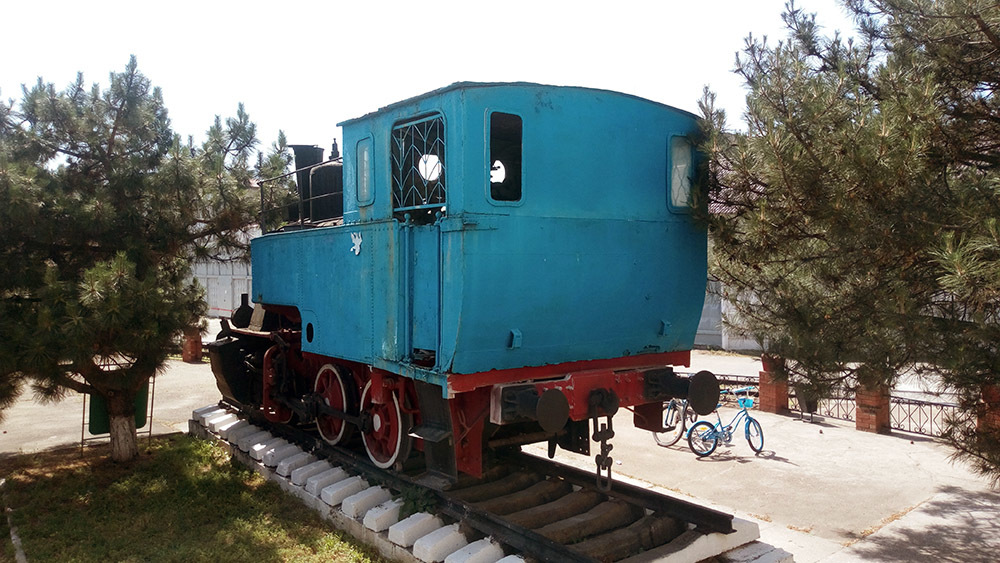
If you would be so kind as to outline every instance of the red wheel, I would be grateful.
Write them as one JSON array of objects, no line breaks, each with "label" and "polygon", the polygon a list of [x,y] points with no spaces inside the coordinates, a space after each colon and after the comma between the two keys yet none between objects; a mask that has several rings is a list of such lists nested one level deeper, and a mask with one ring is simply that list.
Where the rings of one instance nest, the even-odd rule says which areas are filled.
[{"label": "red wheel", "polygon": [[[325,404],[335,409],[345,412],[350,412],[350,401],[345,387],[344,376],[340,369],[331,364],[325,364],[319,370],[315,380],[314,391],[321,396]],[[354,427],[343,419],[331,416],[326,416],[319,414],[316,420],[316,426],[322,438],[331,445],[335,445],[347,438]]]},{"label": "red wheel", "polygon": [[396,392],[391,393],[391,401],[384,404],[376,404],[372,402],[370,393],[371,381],[367,381],[363,391],[361,399],[361,412],[370,414],[372,418],[372,429],[363,435],[364,446],[370,458],[377,467],[384,468],[389,468],[397,462],[405,460],[409,454],[412,444],[412,440],[408,434],[411,423],[411,415],[402,413]]},{"label": "red wheel", "polygon": [[281,423],[287,423],[291,421],[294,412],[284,405],[276,401],[272,396],[278,393],[278,374],[281,370],[278,366],[284,364],[285,359],[278,346],[274,345],[266,351],[263,361],[263,387],[262,408],[266,419],[272,422]]}]

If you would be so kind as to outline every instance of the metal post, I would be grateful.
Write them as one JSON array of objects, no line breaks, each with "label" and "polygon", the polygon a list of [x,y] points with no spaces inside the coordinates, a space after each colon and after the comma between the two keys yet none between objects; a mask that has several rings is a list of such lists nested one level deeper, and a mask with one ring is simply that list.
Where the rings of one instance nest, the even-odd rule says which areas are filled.
[{"label": "metal post", "polygon": [[148,436],[147,445],[151,445],[151,441],[153,428],[153,410],[155,402],[155,381],[156,377],[155,374],[151,378],[150,384],[151,389],[150,393],[148,413],[147,412]]},{"label": "metal post", "polygon": [[80,454],[82,458],[84,451],[84,440],[86,423],[87,403],[87,394],[83,392],[83,407],[81,421],[81,431]]}]

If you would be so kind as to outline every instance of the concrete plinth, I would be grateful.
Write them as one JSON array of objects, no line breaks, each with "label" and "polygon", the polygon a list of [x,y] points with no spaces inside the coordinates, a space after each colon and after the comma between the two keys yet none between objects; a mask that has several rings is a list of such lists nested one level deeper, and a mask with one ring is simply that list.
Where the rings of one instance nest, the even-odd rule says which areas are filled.
[{"label": "concrete plinth", "polygon": [[414,514],[390,527],[388,533],[389,541],[401,546],[406,547],[412,546],[417,540],[426,535],[443,526],[443,523],[439,517],[424,512]]},{"label": "concrete plinth", "polygon": [[293,484],[300,486],[305,487],[308,479],[325,471],[331,470],[332,466],[326,460],[319,460],[302,467],[295,469],[291,472],[290,478]]},{"label": "concrete plinth", "polygon": [[363,490],[370,485],[359,476],[354,476],[335,483],[323,489],[320,495],[321,499],[327,504],[331,506],[335,506],[339,505],[347,498]]},{"label": "concrete plinth", "polygon": [[468,541],[459,529],[459,524],[455,523],[438,529],[418,539],[413,546],[413,556],[427,563],[435,563],[443,560],[449,555],[467,545]]},{"label": "concrete plinth", "polygon": [[378,486],[372,486],[344,499],[341,506],[341,510],[348,516],[352,518],[358,518],[362,517],[370,510],[382,503],[390,500],[392,496],[389,490]]}]

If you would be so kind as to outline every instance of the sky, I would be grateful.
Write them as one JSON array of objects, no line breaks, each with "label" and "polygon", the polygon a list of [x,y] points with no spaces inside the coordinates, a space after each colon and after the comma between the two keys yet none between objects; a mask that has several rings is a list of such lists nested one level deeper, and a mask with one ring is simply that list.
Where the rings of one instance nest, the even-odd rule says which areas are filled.
[{"label": "sky", "polygon": [[[46,2],[7,2],[0,9],[4,29],[0,36],[0,99],[21,98],[21,84],[33,85],[39,76],[61,89],[83,72],[85,83],[106,85],[110,71],[123,71],[131,54],[137,57],[139,70],[161,89],[175,133],[201,140],[216,116],[233,117],[241,101],[258,128],[261,149],[271,145],[283,129],[290,144],[313,144],[325,147],[341,135],[336,123],[374,111],[385,105],[460,81],[495,82],[520,81],[601,88],[628,93],[697,113],[697,103],[705,86],[715,91],[732,127],[740,129],[745,93],[741,79],[731,71],[749,33],[773,43],[787,36],[780,17],[786,0],[613,1],[503,0],[497,2],[432,0],[237,2],[217,0],[154,2],[92,0],[87,2],[54,0]],[[798,0],[795,6],[813,14],[827,32],[851,30],[851,23],[837,0]]]}]

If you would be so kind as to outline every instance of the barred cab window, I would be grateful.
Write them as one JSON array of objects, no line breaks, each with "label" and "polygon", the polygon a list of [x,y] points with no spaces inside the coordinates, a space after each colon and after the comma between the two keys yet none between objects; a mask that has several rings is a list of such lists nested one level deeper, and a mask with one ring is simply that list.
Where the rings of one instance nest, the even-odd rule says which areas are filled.
[{"label": "barred cab window", "polygon": [[494,112],[490,117],[489,158],[490,168],[490,197],[496,201],[514,202],[522,200],[522,179],[521,170],[522,148],[522,120],[520,116],[506,113]]},{"label": "barred cab window", "polygon": [[401,221],[408,215],[412,221],[423,224],[435,222],[438,214],[445,211],[446,196],[445,127],[443,118],[439,113],[430,116],[398,124],[393,128],[391,144],[392,192],[394,216]]},{"label": "barred cab window", "polygon": [[691,191],[694,171],[693,160],[693,147],[686,137],[671,137],[669,163],[670,168],[669,185],[669,198],[670,206],[677,210],[689,209],[692,204]]}]

